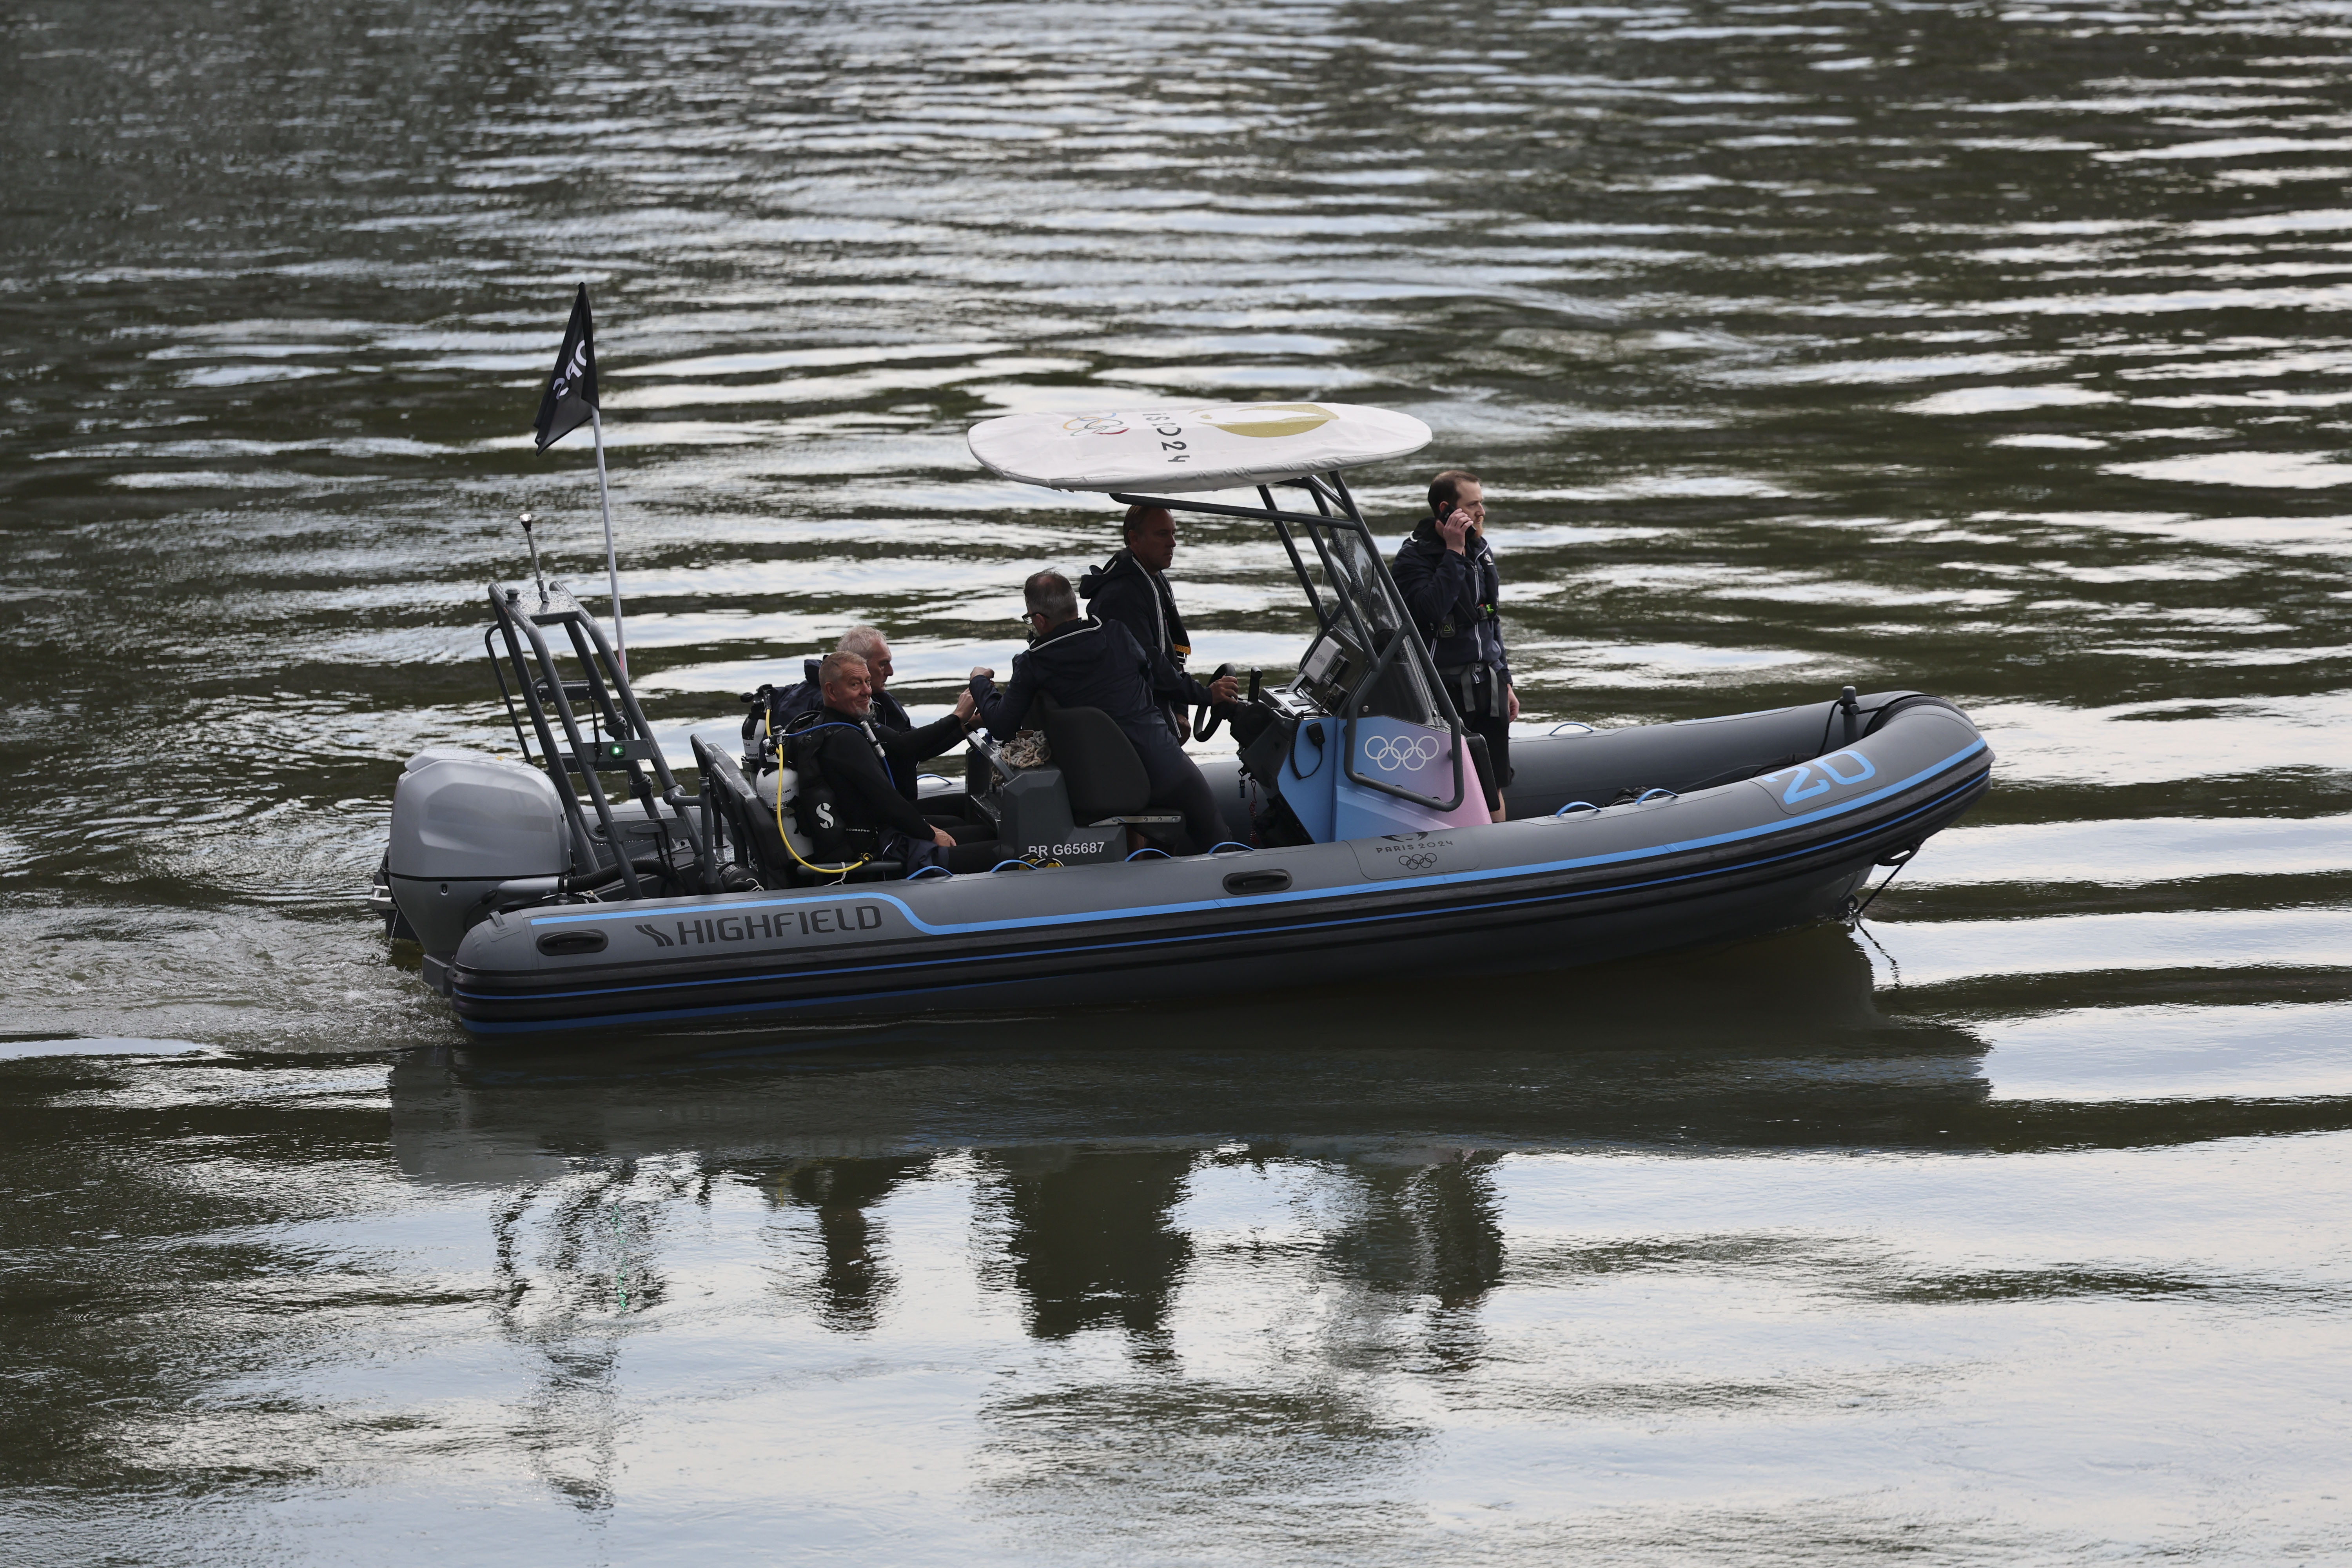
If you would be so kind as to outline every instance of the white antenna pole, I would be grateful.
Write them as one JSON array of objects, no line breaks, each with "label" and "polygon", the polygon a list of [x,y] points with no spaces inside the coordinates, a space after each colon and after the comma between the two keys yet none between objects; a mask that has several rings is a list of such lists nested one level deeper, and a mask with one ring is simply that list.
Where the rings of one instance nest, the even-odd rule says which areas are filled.
[{"label": "white antenna pole", "polygon": [[527,509],[520,514],[520,521],[529,547],[535,583],[537,584],[540,605],[543,611],[548,605],[548,595],[532,530],[536,518],[532,511]]},{"label": "white antenna pole", "polygon": [[623,677],[627,675],[625,634],[618,581],[610,503],[599,411],[591,404],[591,411],[608,562],[608,572],[615,639],[616,658]]}]

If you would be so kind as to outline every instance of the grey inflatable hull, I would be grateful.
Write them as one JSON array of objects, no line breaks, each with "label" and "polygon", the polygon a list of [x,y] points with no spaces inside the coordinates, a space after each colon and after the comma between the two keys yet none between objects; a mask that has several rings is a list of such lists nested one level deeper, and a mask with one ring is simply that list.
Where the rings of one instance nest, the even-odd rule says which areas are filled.
[{"label": "grey inflatable hull", "polygon": [[1446,832],[1085,868],[527,910],[485,920],[428,973],[468,1028],[482,1033],[667,1024],[746,1014],[886,1017],[1207,994],[1446,971],[1551,968],[1757,936],[1841,915],[1874,865],[1911,848],[1958,817],[1987,785],[1992,755],[1969,719],[1941,700],[1898,692],[1864,699],[1857,711],[1827,702],[1763,713],[1514,743],[1513,821]]}]

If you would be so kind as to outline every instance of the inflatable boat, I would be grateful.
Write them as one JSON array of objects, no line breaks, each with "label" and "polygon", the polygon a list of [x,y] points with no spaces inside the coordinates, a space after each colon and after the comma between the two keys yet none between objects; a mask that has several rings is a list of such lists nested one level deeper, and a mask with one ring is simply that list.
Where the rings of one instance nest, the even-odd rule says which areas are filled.
[{"label": "inflatable boat", "polygon": [[880,1018],[1212,994],[1353,980],[1411,984],[1459,973],[1552,968],[1761,935],[1851,913],[1874,867],[1898,867],[1988,787],[1990,751],[1954,704],[1917,691],[1842,692],[1780,710],[1599,731],[1578,724],[1514,742],[1507,822],[1488,821],[1469,734],[1412,626],[1343,471],[1418,450],[1430,432],[1407,416],[1348,405],[1247,405],[992,419],[971,432],[972,453],[998,474],[1052,488],[1265,524],[1284,546],[1312,617],[1307,643],[1286,685],[1252,672],[1247,698],[1201,718],[1232,723],[1238,754],[1203,766],[1242,841],[1172,855],[1131,748],[1097,710],[1046,710],[1041,746],[978,736],[964,780],[927,783],[922,810],[996,846],[992,870],[971,875],[813,856],[800,786],[754,717],[740,759],[694,736],[697,794],[674,776],[599,626],[561,584],[494,585],[485,638],[522,761],[437,750],[412,759],[399,784],[376,904],[389,929],[421,943],[424,973],[468,1030],[490,1034],[772,1014]]}]

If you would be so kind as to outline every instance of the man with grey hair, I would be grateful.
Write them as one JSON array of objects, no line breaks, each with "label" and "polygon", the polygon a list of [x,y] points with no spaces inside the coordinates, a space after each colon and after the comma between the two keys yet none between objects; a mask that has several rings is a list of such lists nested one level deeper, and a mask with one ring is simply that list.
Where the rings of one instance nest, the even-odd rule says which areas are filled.
[{"label": "man with grey hair", "polygon": [[[916,727],[903,707],[886,689],[894,669],[890,647],[883,631],[867,624],[848,627],[837,639],[834,652],[855,655],[866,664],[872,687],[873,705],[877,721],[901,730]],[[815,711],[824,705],[819,658],[804,660],[803,681],[779,693],[775,700],[776,723],[787,721],[801,713]]]},{"label": "man with grey hair", "polygon": [[[834,654],[854,656],[865,665],[869,679],[871,719],[880,731],[917,731],[922,729],[886,689],[893,672],[891,651],[885,633],[871,625],[856,625],[841,634]],[[771,695],[770,720],[771,733],[778,732],[803,714],[815,712],[825,705],[819,659],[805,660],[803,682]],[[919,766],[928,754],[906,758],[894,748],[889,775],[901,795],[910,801],[918,798]]]},{"label": "man with grey hair", "polygon": [[887,637],[878,627],[862,624],[852,626],[843,633],[836,643],[836,653],[856,655],[867,664],[870,676],[876,679],[875,690],[878,693],[887,682],[892,661]]},{"label": "man with grey hair", "polygon": [[1076,595],[1066,578],[1049,570],[1031,575],[1023,585],[1032,646],[1014,658],[1011,679],[1001,693],[992,684],[992,670],[975,668],[970,689],[982,721],[998,738],[1009,738],[1019,730],[1039,691],[1064,707],[1091,707],[1103,710],[1130,741],[1150,783],[1150,803],[1181,810],[1193,853],[1206,852],[1232,838],[1205,779],[1181,746],[1167,714],[1156,701],[1151,679],[1155,660],[1122,625],[1079,615]]},{"label": "man with grey hair", "polygon": [[854,653],[837,652],[820,661],[821,708],[787,735],[794,767],[812,766],[821,775],[839,809],[840,826],[854,835],[870,835],[878,858],[900,860],[909,872],[929,865],[958,872],[986,869],[995,855],[992,846],[960,844],[954,831],[928,820],[894,784],[895,763],[907,754],[917,759],[943,751],[975,722],[973,696],[961,693],[955,712],[912,732],[890,729],[876,721],[869,663]]}]

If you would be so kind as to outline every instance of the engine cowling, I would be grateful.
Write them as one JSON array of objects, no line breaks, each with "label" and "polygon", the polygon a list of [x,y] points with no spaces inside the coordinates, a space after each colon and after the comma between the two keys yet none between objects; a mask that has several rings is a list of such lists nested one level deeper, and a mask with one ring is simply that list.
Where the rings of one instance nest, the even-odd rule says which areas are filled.
[{"label": "engine cowling", "polygon": [[558,876],[571,869],[572,859],[562,804],[553,783],[535,767],[482,756],[441,754],[416,758],[395,786],[387,868],[394,900],[428,954],[454,952],[478,904],[499,884],[513,879]]}]

